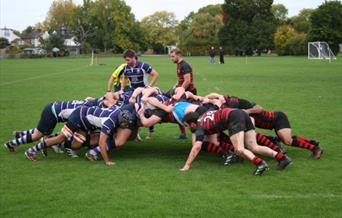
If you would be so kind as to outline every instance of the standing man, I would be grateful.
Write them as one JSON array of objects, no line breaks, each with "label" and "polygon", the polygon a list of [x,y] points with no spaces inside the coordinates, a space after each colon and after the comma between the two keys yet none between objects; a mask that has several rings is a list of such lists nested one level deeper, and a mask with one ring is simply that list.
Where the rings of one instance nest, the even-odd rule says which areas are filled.
[{"label": "standing man", "polygon": [[220,49],[220,64],[224,64],[224,58],[225,52],[223,48],[221,46]]},{"label": "standing man", "polygon": [[[180,49],[176,48],[171,50],[170,57],[172,62],[176,64],[177,64],[177,73],[178,81],[176,85],[176,87],[182,87],[187,91],[191,92],[195,95],[197,95],[197,90],[193,82],[193,73],[191,65],[184,61],[182,57],[182,53]],[[180,130],[180,134],[179,139],[186,139],[186,135],[184,126],[179,125]]]},{"label": "standing man", "polygon": [[[127,65],[123,68],[119,74],[120,78],[123,74],[129,81],[133,89],[140,87],[154,86],[159,76],[158,72],[154,69],[148,64],[137,60],[136,54],[134,50],[128,49],[124,52],[123,56]],[[125,87],[128,82],[127,79],[121,82],[121,86]],[[149,83],[148,82],[148,74],[151,78],[151,79]]]},{"label": "standing man", "polygon": [[209,53],[210,58],[210,62],[211,64],[215,64],[215,52],[216,54],[215,49],[214,47],[211,47]]},{"label": "standing man", "polygon": [[[131,49],[127,49],[123,54],[123,58],[124,58],[127,65],[122,69],[118,76],[121,77],[123,74],[126,78],[121,81],[121,87],[126,87],[128,83],[129,81],[130,83],[132,88],[135,89],[139,87],[150,87],[154,86],[159,76],[158,72],[154,69],[153,70],[152,66],[146,63],[137,60],[137,57],[135,51]],[[151,138],[154,131],[154,130],[153,126],[149,128],[149,134],[146,138]],[[152,77],[151,78],[150,82],[148,82],[148,76]],[[140,136],[138,136],[139,140]]]}]

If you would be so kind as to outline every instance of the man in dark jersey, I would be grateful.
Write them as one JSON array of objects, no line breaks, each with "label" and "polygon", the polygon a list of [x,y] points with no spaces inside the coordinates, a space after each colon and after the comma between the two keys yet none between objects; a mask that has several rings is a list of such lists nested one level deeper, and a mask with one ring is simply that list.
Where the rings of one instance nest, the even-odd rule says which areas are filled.
[{"label": "man in dark jersey", "polygon": [[[176,64],[177,64],[177,73],[178,81],[176,85],[174,86],[178,87],[182,87],[187,91],[192,92],[195,96],[197,93],[197,91],[195,86],[193,82],[193,71],[191,65],[186,62],[182,57],[182,53],[180,49],[176,48],[171,50],[170,55],[171,61]],[[180,139],[186,139],[186,135],[184,126],[179,126],[180,132],[179,140]]]},{"label": "man in dark jersey", "polygon": [[[208,111],[201,116],[195,112],[191,112],[185,115],[184,122],[190,128],[193,133],[193,146],[186,162],[181,171],[186,171],[190,169],[191,164],[201,149],[205,137],[228,130],[231,141],[234,147],[234,152],[239,155],[251,161],[255,165],[257,166],[254,175],[261,175],[268,167],[266,162],[253,154],[253,152],[272,157],[279,162],[278,163],[277,170],[284,170],[292,161],[284,154],[280,152],[276,152],[269,148],[268,147],[260,146],[256,143],[256,138],[253,124],[247,113],[241,110],[228,108],[214,111]],[[246,143],[247,149],[244,147]]]},{"label": "man in dark jersey", "polygon": [[[312,159],[319,159],[323,153],[323,151],[319,145],[319,142],[314,140],[308,139],[301,136],[296,135],[292,136],[292,132],[290,124],[287,116],[284,112],[278,111],[267,111],[258,105],[252,103],[247,100],[236,97],[226,96],[220,95],[216,93],[211,93],[206,97],[221,99],[222,103],[221,108],[226,108],[224,107],[243,109],[253,117],[255,122],[255,127],[259,128],[264,129],[274,130],[281,141],[285,144],[290,146],[297,147],[309,150],[312,152]],[[263,136],[262,140],[266,140]]]}]

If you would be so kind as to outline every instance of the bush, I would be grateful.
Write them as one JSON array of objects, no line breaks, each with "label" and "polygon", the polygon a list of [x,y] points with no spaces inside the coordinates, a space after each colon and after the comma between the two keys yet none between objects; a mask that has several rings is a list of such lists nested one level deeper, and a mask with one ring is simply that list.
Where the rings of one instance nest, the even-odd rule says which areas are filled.
[{"label": "bush", "polygon": [[303,55],[307,53],[307,35],[303,33],[299,33],[294,30],[291,26],[287,25],[279,26],[274,36],[274,42],[276,51],[278,55]]}]

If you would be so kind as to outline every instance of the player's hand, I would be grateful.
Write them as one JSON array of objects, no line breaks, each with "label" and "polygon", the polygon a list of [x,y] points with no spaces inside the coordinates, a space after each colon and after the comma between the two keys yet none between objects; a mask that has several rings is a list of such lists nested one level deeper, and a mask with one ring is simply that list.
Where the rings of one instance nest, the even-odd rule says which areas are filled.
[{"label": "player's hand", "polygon": [[173,107],[174,106],[170,105],[168,106],[167,107],[166,112],[171,113],[173,108]]},{"label": "player's hand", "polygon": [[190,166],[188,165],[184,165],[183,168],[180,169],[180,171],[184,172],[189,170],[190,168]]},{"label": "player's hand", "polygon": [[136,103],[136,98],[132,96],[129,100],[129,103],[133,104]]},{"label": "player's hand", "polygon": [[104,163],[108,166],[111,166],[115,164],[115,163],[111,161],[108,161]]},{"label": "player's hand", "polygon": [[141,102],[144,104],[148,103],[147,102],[147,98],[143,98],[145,97],[141,98]]},{"label": "player's hand", "polygon": [[179,101],[179,97],[177,95],[173,95],[172,98],[173,99],[176,101]]}]

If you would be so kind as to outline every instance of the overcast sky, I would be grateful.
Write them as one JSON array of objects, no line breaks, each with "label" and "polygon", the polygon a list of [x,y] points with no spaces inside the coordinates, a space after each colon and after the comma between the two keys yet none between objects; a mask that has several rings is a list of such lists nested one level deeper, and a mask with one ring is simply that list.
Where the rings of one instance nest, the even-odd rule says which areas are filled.
[{"label": "overcast sky", "polygon": [[[51,4],[54,0],[0,0],[0,27],[3,28],[4,26],[21,31],[30,25],[33,25],[44,20]],[[124,0],[131,7],[133,12],[138,20],[157,11],[166,10],[175,13],[178,20],[181,20],[192,11],[195,11],[204,6],[211,4],[223,3],[225,0],[144,0],[146,1],[138,0]],[[274,3],[282,3],[289,9],[289,16],[297,15],[302,8],[317,8],[325,0],[274,0]],[[81,4],[84,0],[72,0],[77,4]]]}]

